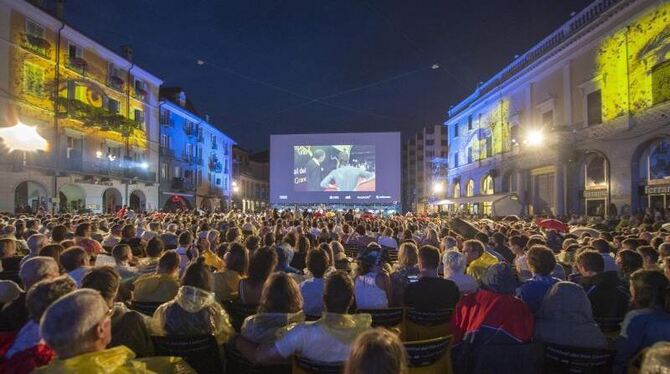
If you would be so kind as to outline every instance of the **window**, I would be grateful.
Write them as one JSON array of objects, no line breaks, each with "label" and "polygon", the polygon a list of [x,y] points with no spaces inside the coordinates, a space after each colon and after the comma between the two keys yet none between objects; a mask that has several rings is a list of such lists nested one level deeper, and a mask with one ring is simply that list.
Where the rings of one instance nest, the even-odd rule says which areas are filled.
[{"label": "window", "polygon": [[192,158],[193,154],[193,146],[191,143],[187,143],[185,147],[186,147],[185,150],[186,157],[189,161]]},{"label": "window", "polygon": [[670,101],[670,60],[660,64],[656,66],[652,69],[652,101],[654,105],[668,101]]},{"label": "window", "polygon": [[136,91],[143,91],[145,90],[145,86],[143,81],[138,79],[135,79],[134,86]]},{"label": "window", "polygon": [[160,142],[160,146],[164,148],[169,148],[169,136],[166,134],[161,134]]},{"label": "window", "polygon": [[458,123],[454,123],[453,126],[453,136],[454,138],[459,136],[459,125]]},{"label": "window", "polygon": [[473,162],[473,152],[472,147],[468,147],[467,150],[467,162],[468,164]]},{"label": "window", "polygon": [[459,167],[459,157],[458,152],[455,152],[453,156],[453,163],[454,167]]},{"label": "window", "polygon": [[34,96],[39,97],[43,96],[44,86],[44,69],[36,65],[25,62],[23,72],[23,88],[24,92],[30,95]]},{"label": "window", "polygon": [[180,178],[181,176],[181,168],[179,166],[175,166],[174,169],[174,177],[176,178]]},{"label": "window", "polygon": [[83,57],[83,49],[75,44],[71,42],[69,42],[68,47],[68,56],[70,60]]},{"label": "window", "polygon": [[116,100],[111,98],[108,98],[107,101],[107,110],[113,113],[119,113],[119,101]]},{"label": "window", "polygon": [[472,115],[469,115],[468,118],[468,130],[472,130],[473,128],[473,120]]},{"label": "window", "polygon": [[487,175],[483,178],[481,186],[481,194],[484,195],[493,195],[494,193],[494,181],[491,175]]},{"label": "window", "polygon": [[161,164],[160,173],[161,179],[167,179],[169,178],[168,173],[168,164],[164,162],[162,163]]},{"label": "window", "polygon": [[485,153],[484,157],[486,158],[494,156],[493,155],[492,144],[492,140],[491,136],[489,136],[485,138]]},{"label": "window", "polygon": [[167,109],[163,108],[161,108],[159,114],[159,118],[160,124],[167,125],[165,124],[169,124],[170,120],[170,113]]},{"label": "window", "polygon": [[134,109],[134,118],[137,123],[141,124],[141,127],[144,128],[144,121],[145,123],[144,113],[142,110],[138,109]]},{"label": "window", "polygon": [[592,92],[587,95],[587,125],[593,125],[602,123],[602,99],[601,90],[597,90]]},{"label": "window", "polygon": [[73,81],[68,81],[67,86],[67,95],[68,99],[81,101],[82,102],[86,102],[86,87],[80,84],[78,84]]},{"label": "window", "polygon": [[606,185],[606,161],[604,157],[598,154],[593,154],[586,160],[585,171],[585,188],[593,188],[602,187]]},{"label": "window", "polygon": [[466,182],[466,197],[470,197],[474,196],[474,180],[470,179]]},{"label": "window", "polygon": [[546,128],[552,128],[554,125],[554,119],[553,110],[548,110],[542,114],[542,125]]},{"label": "window", "polygon": [[425,143],[428,146],[433,146],[435,142],[434,143],[434,139],[427,139]]},{"label": "window", "polygon": [[35,37],[44,38],[44,28],[31,20],[26,20],[25,29],[26,34],[28,34]]},{"label": "window", "polygon": [[519,135],[519,126],[517,125],[513,125],[515,126],[511,126],[510,130],[510,134],[512,143],[516,143],[520,142]]}]

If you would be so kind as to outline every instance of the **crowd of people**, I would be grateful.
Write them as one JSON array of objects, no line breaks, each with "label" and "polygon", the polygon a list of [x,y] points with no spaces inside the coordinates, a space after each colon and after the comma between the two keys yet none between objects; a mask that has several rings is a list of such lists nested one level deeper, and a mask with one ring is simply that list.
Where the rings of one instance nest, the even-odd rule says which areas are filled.
[{"label": "crowd of people", "polygon": [[[126,210],[114,215],[28,214],[0,215],[0,373],[121,372],[189,372],[192,368],[181,358],[158,356],[151,336],[213,336],[227,360],[231,351],[254,366],[287,365],[295,355],[323,363],[344,363],[344,373],[407,373],[408,359],[402,342],[403,334],[396,329],[373,328],[370,310],[404,307],[422,311],[454,310],[449,326],[454,371],[469,373],[488,347],[522,345],[534,342],[560,346],[614,350],[613,373],[624,373],[632,361],[641,354],[644,367],[668,367],[670,360],[670,235],[659,217],[610,219],[590,228],[571,222],[550,226],[537,219],[508,218],[495,220],[476,218],[466,221],[455,217],[381,216],[349,212],[267,211],[260,213],[136,213]],[[236,327],[226,307],[232,303],[251,307],[255,310]],[[133,305],[156,305],[152,312],[140,312]]]}]

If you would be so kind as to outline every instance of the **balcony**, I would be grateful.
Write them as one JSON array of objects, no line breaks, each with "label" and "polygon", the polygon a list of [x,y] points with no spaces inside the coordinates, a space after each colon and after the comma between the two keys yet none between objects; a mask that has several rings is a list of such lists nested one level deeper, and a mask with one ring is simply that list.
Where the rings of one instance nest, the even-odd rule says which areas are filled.
[{"label": "balcony", "polygon": [[146,101],[146,100],[148,96],[148,92],[142,87],[136,86],[134,90],[134,92],[132,96],[136,99],[142,101]]},{"label": "balcony", "polygon": [[21,47],[27,50],[40,56],[48,59],[50,57],[49,54],[51,48],[51,44],[45,39],[39,36],[32,35],[24,32],[21,36],[22,38],[21,43]]},{"label": "balcony", "polygon": [[85,76],[88,65],[87,61],[84,59],[80,57],[70,57],[67,61],[66,66],[70,69],[80,74]]},{"label": "balcony", "polygon": [[165,157],[174,158],[174,152],[173,150],[163,146],[162,145],[159,149],[159,152],[161,157]]},{"label": "balcony", "polygon": [[170,187],[173,191],[174,190],[182,192],[190,192],[194,190],[194,187],[190,180],[182,177],[183,178],[173,178]]},{"label": "balcony", "polygon": [[200,143],[204,143],[204,137],[201,131],[198,131],[197,136],[197,142]]},{"label": "balcony", "polygon": [[105,131],[114,131],[126,136],[130,135],[134,129],[141,129],[140,124],[135,121],[101,107],[96,107],[83,102],[82,101],[60,97],[57,100],[58,116],[62,118],[70,118],[78,120],[84,123],[85,125]]},{"label": "balcony", "polygon": [[124,80],[122,78],[115,76],[112,75],[108,77],[107,86],[112,88],[118,91],[123,91],[124,84]]},{"label": "balcony", "polygon": [[208,166],[209,166],[210,171],[216,173],[221,173],[223,169],[223,166],[221,162],[215,159],[211,159]]},{"label": "balcony", "polygon": [[212,143],[212,145],[211,149],[214,150],[218,150],[218,146],[217,143]]},{"label": "balcony", "polygon": [[183,128],[184,132],[187,136],[194,136],[196,132],[195,129],[195,127],[191,124],[185,124]]}]

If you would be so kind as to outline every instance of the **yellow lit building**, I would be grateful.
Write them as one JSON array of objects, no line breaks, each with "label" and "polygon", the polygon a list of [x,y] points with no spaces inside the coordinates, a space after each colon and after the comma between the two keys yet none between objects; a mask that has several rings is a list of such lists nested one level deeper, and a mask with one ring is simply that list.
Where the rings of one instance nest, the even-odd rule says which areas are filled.
[{"label": "yellow lit building", "polygon": [[564,215],[575,213],[597,216],[634,213],[649,208],[664,212],[670,204],[670,2],[650,0],[596,0],[478,88],[474,93],[450,109],[446,124],[449,134],[448,204],[450,209],[493,215],[510,214],[509,206],[496,212],[496,201],[517,201],[516,214],[543,214]]},{"label": "yellow lit building", "polygon": [[163,81],[132,63],[132,51],[129,47],[117,54],[62,22],[59,14],[50,14],[37,6],[23,0],[0,0],[0,126],[11,126],[19,122],[38,127],[38,132],[49,141],[49,151],[26,154],[8,151],[7,147],[0,148],[0,212],[42,208],[47,210],[68,211],[90,210],[96,212],[114,211],[126,203],[136,210],[156,209],[158,205],[157,169],[159,132],[158,117],[158,88]]}]

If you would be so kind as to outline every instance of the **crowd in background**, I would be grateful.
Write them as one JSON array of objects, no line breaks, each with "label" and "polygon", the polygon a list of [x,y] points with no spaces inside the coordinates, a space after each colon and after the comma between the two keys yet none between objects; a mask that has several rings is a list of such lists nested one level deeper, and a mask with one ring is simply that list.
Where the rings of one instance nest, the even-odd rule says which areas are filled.
[{"label": "crowd in background", "polygon": [[[0,373],[121,371],[188,372],[191,367],[180,358],[157,356],[152,336],[213,335],[222,352],[232,351],[255,365],[283,365],[296,355],[320,362],[345,363],[345,373],[406,373],[407,359],[398,331],[372,327],[372,315],[361,311],[402,307],[423,310],[454,310],[449,327],[455,372],[469,372],[487,346],[527,344],[532,341],[571,347],[615,349],[613,372],[624,373],[631,361],[643,352],[650,365],[668,365],[670,333],[670,233],[661,217],[618,218],[585,227],[579,216],[563,221],[519,218],[463,220],[451,217],[383,216],[346,212],[268,211],[261,213],[136,213],[125,209],[117,215],[72,214],[0,215]],[[255,311],[236,326],[225,306],[231,303],[252,307]],[[144,303],[156,305],[151,313],[141,313],[131,306]]]}]

